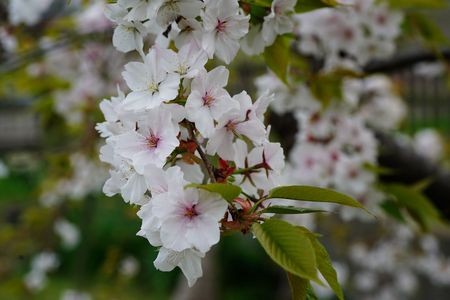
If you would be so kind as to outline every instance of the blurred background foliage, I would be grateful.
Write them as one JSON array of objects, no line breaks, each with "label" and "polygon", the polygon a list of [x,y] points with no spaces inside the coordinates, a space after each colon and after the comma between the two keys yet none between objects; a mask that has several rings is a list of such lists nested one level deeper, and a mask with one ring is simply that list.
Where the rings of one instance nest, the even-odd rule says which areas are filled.
[{"label": "blurred background foliage", "polygon": [[[84,157],[94,159],[98,156],[98,138],[94,126],[103,119],[97,107],[100,99],[114,94],[121,68],[116,66],[124,63],[130,56],[106,54],[111,48],[111,24],[97,31],[85,33],[80,23],[82,12],[96,4],[90,1],[55,1],[48,7],[40,21],[32,25],[7,23],[7,2],[0,3],[0,27],[4,35],[2,39],[13,37],[17,44],[14,51],[8,53],[4,43],[0,57],[0,162],[6,162],[7,172],[0,179],[0,299],[59,299],[66,290],[88,291],[93,299],[168,299],[179,290],[183,290],[184,281],[179,280],[180,271],[166,273],[157,271],[152,265],[157,253],[145,239],[135,237],[141,223],[136,216],[137,208],[129,207],[118,196],[110,198],[102,195],[99,185],[89,187],[90,176],[101,178],[101,166],[94,163],[89,172],[76,175],[88,182],[84,193],[63,194],[54,206],[41,205],[46,192],[52,191],[67,177],[67,185],[76,185],[69,180],[83,164],[78,158],[71,159],[73,153],[81,153]],[[218,265],[214,274],[221,299],[285,299],[289,297],[286,276],[269,260],[261,247],[248,236],[226,236],[215,250]],[[441,9],[439,10],[407,8],[404,26],[404,40],[400,41],[402,51],[419,50],[418,40],[435,54],[448,45],[449,11],[444,1],[393,1],[389,4],[400,7],[411,6]],[[402,131],[411,134],[428,127],[438,128],[448,140],[450,133],[450,108],[448,93],[443,92],[429,101],[418,96],[422,91],[411,91],[411,86],[417,88],[417,83],[407,83],[394,73],[399,91],[411,104],[407,121],[403,123]],[[254,78],[266,71],[266,62],[276,73],[283,74],[287,58],[291,57],[291,63],[300,69],[310,65],[310,58],[289,56],[287,47],[276,49],[277,45],[262,57],[249,58],[241,53],[230,67],[230,94],[244,89],[255,95]],[[72,76],[85,76],[80,60],[92,54],[95,58],[87,64],[98,62],[101,80],[85,82],[81,85],[99,84],[102,88],[87,95],[68,112],[79,112],[80,118],[74,122],[55,108],[59,92],[69,91],[73,87]],[[355,227],[362,226],[358,222],[339,227],[332,214],[319,217],[319,232],[325,232],[327,248],[337,257],[348,254],[347,239]],[[58,252],[59,267],[49,273],[46,286],[40,290],[29,289],[24,280],[30,269],[34,255],[43,251]],[[341,74],[319,76],[307,67],[300,76],[309,76],[315,96],[325,102],[340,92]],[[59,235],[55,233],[54,223],[62,217],[78,227],[80,241],[70,249],[64,246]],[[274,123],[274,137],[289,147],[289,135],[276,125],[278,116],[271,115],[268,119]],[[435,297],[432,291],[419,291],[414,299],[444,299],[450,292],[449,288],[438,291]],[[449,112],[438,117],[432,110],[428,113],[426,104],[435,101],[438,108]],[[444,249],[448,247],[450,236],[448,229],[438,229]],[[62,60],[48,61],[52,54],[61,51],[69,53]],[[450,194],[440,194],[441,201],[449,207]],[[66,67],[76,75],[60,76]],[[347,299],[358,299],[352,295],[350,285]],[[447,156],[450,152],[447,142]],[[92,15],[99,17],[98,11]],[[284,119],[288,127],[292,125]],[[103,9],[102,2],[98,9]]]}]

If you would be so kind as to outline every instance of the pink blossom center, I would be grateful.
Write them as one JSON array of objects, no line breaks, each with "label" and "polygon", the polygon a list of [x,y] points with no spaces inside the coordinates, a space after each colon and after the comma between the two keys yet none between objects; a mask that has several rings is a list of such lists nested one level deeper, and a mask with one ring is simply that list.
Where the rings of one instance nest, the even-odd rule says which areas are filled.
[{"label": "pink blossom center", "polygon": [[307,158],[305,162],[305,164],[308,169],[312,169],[315,164],[315,162],[313,158]]},{"label": "pink blossom center", "polygon": [[228,131],[234,131],[236,129],[236,125],[238,124],[234,123],[236,122],[230,121],[225,125],[227,126],[225,126]]},{"label": "pink blossom center", "polygon": [[226,25],[227,21],[217,20],[216,31],[219,32],[224,32],[226,28]]},{"label": "pink blossom center", "polygon": [[387,17],[385,15],[381,14],[379,15],[378,15],[376,19],[379,25],[385,25],[386,21],[387,21]]},{"label": "pink blossom center", "polygon": [[350,28],[346,28],[345,30],[344,28],[343,35],[344,39],[348,41],[353,40],[354,36],[354,33],[352,29]]},{"label": "pink blossom center", "polygon": [[184,216],[191,220],[192,219],[197,216],[199,215],[196,209],[196,205],[195,204],[189,207],[185,207]]},{"label": "pink blossom center", "polygon": [[205,106],[209,106],[207,107],[211,106],[214,100],[214,98],[206,92],[204,96],[202,98],[204,107]]},{"label": "pink blossom center", "polygon": [[339,157],[339,156],[338,152],[332,152],[330,156],[331,156],[331,160],[334,162],[338,161]]},{"label": "pink blossom center", "polygon": [[358,175],[358,171],[354,169],[353,169],[351,170],[350,170],[348,175],[349,175],[350,178],[356,178]]},{"label": "pink blossom center", "polygon": [[148,136],[146,140],[147,142],[147,146],[152,149],[157,147],[160,140],[160,138],[152,133],[151,133],[149,137]]}]

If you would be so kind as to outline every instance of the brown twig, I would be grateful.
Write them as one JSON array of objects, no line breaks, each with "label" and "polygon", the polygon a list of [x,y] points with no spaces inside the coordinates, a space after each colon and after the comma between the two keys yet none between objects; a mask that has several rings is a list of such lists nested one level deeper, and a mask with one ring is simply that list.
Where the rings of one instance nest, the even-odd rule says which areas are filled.
[{"label": "brown twig", "polygon": [[216,183],[216,179],[214,174],[213,167],[209,161],[206,155],[203,151],[200,144],[196,138],[193,125],[189,122],[186,122],[189,133],[190,138],[197,146],[197,150],[201,158],[205,168],[207,171],[210,178],[212,182]]}]

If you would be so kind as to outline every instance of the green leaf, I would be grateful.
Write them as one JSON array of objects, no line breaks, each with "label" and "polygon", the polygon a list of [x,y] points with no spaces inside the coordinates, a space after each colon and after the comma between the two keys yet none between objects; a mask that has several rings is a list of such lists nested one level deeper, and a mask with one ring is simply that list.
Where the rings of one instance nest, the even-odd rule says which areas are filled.
[{"label": "green leaf", "polygon": [[405,223],[406,221],[403,215],[397,202],[390,200],[386,200],[380,204],[380,207],[389,215],[398,221],[402,223]]},{"label": "green leaf", "polygon": [[361,203],[347,195],[334,191],[334,190],[311,186],[284,186],[273,189],[269,192],[268,199],[276,198],[305,201],[316,202],[327,202],[340,204],[342,205],[360,208],[366,210]]},{"label": "green leaf", "polygon": [[421,227],[425,231],[429,229],[432,224],[440,222],[440,215],[438,211],[432,204],[424,195],[410,187],[404,185],[398,184],[391,184],[387,185],[384,185],[383,189],[387,193],[393,196],[400,206],[405,207],[413,218]]},{"label": "green leaf", "polygon": [[293,274],[288,272],[287,271],[287,275],[289,284],[291,290],[292,300],[306,300],[307,294],[307,290],[309,283],[309,281]]},{"label": "green leaf", "polygon": [[289,285],[291,290],[292,300],[319,300],[315,294],[313,289],[309,281],[288,272],[287,273]]},{"label": "green leaf", "polygon": [[424,191],[433,183],[434,179],[432,178],[427,177],[413,184],[411,188],[420,193]]},{"label": "green leaf", "polygon": [[340,285],[338,281],[337,274],[333,266],[330,258],[327,251],[323,245],[319,241],[316,237],[314,233],[310,232],[307,228],[299,226],[298,229],[309,238],[313,246],[315,253],[317,265],[320,272],[336,295],[340,300],[344,300],[343,292]]},{"label": "green leaf", "polygon": [[413,36],[419,36],[424,42],[428,47],[435,48],[444,45],[449,45],[449,40],[445,34],[439,26],[422,13],[413,11],[405,14],[405,18],[403,26],[404,30],[407,35]]},{"label": "green leaf", "polygon": [[324,210],[313,209],[305,208],[301,208],[293,206],[285,206],[273,205],[266,208],[261,212],[265,213],[286,214],[303,214],[312,213],[327,212]]},{"label": "green leaf", "polygon": [[186,186],[189,187],[194,187],[206,190],[210,192],[217,193],[221,195],[225,200],[231,203],[232,201],[240,195],[242,191],[240,187],[230,184],[215,183],[211,183],[209,184],[190,184]]},{"label": "green leaf", "polygon": [[322,8],[328,7],[332,7],[338,5],[338,2],[334,0],[298,0],[296,5],[295,8],[295,12],[298,13],[302,13]]},{"label": "green leaf", "polygon": [[395,170],[390,168],[388,168],[373,164],[369,163],[365,163],[363,166],[365,169],[375,174],[382,175],[390,175],[395,173]]},{"label": "green leaf", "polygon": [[268,14],[268,8],[260,6],[254,5],[252,5],[249,12],[250,16],[250,23],[255,25],[259,25],[260,24],[264,21],[264,17]]},{"label": "green leaf", "polygon": [[343,75],[349,75],[348,72],[342,70],[338,70],[331,73],[322,74],[314,75],[311,79],[309,86],[311,91],[315,98],[319,100],[326,107],[328,106],[336,100],[342,99],[342,81]]},{"label": "green leaf", "polygon": [[306,300],[319,300],[315,294],[315,293],[310,283],[309,285],[308,283],[307,290]]},{"label": "green leaf", "polygon": [[252,231],[268,255],[279,265],[288,272],[305,279],[312,280],[322,285],[317,276],[317,267],[314,249],[310,240],[307,236],[300,234],[298,228],[285,221],[277,219],[267,219],[263,224],[255,223],[252,227]]},{"label": "green leaf", "polygon": [[266,48],[264,52],[264,58],[267,65],[278,77],[282,81],[286,84],[288,84],[287,79],[287,74],[289,63],[289,47],[290,47],[288,38],[284,36],[278,36],[274,43],[270,46]]}]

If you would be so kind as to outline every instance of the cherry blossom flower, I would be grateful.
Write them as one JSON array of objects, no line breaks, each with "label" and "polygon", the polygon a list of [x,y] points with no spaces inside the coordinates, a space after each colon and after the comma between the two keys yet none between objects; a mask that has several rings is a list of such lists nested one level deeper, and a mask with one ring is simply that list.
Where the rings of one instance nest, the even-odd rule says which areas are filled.
[{"label": "cherry blossom flower", "polygon": [[211,58],[215,53],[218,58],[225,62],[227,64],[229,64],[236,54],[240,47],[239,42],[240,39],[247,34],[249,25],[249,16],[245,16],[239,12],[239,3],[235,0],[219,0],[215,1],[208,1],[204,14],[202,15],[205,32],[203,42],[203,46]]},{"label": "cherry blossom flower", "polygon": [[148,54],[147,54],[143,63],[137,62],[131,62],[125,65],[125,71],[123,72],[123,76],[128,86],[131,88],[132,92],[128,94],[123,102],[125,109],[130,110],[135,110],[150,109],[159,106],[162,102],[175,99],[178,94],[178,91],[180,80],[179,74],[172,72],[175,70],[167,70],[167,64],[162,64],[160,60],[162,55],[158,55],[156,49],[151,49]]},{"label": "cherry blossom flower", "polygon": [[158,50],[162,53],[160,55],[163,59],[167,65],[169,70],[174,70],[175,73],[179,74],[181,78],[194,78],[198,74],[199,70],[203,70],[208,58],[207,54],[194,39],[190,43],[186,44],[179,49],[178,53],[166,49]]},{"label": "cherry blossom flower", "polygon": [[186,277],[188,281],[188,286],[192,287],[198,279],[203,275],[201,263],[201,259],[206,255],[194,249],[186,249],[182,251],[176,251],[162,247],[159,251],[158,255],[154,262],[156,269],[163,271],[171,271],[178,266]]},{"label": "cherry blossom flower", "polygon": [[223,114],[237,106],[236,102],[232,100],[228,93],[223,87],[227,84],[229,72],[224,66],[219,66],[207,73],[206,71],[200,71],[198,76],[192,81],[191,88],[191,92],[188,98],[185,106],[188,120],[195,122],[195,124],[200,133],[205,137],[209,137],[212,133],[214,129],[214,120],[218,120]]},{"label": "cherry blossom flower", "polygon": [[165,164],[167,158],[174,149],[178,146],[179,142],[177,138],[179,128],[175,127],[171,121],[172,117],[171,113],[164,109],[152,109],[147,114],[147,118],[138,123],[136,131],[131,131],[112,137],[116,144],[116,148],[117,153],[125,158],[130,159],[134,168],[138,173],[143,174],[145,166],[152,164],[161,167]]},{"label": "cherry blossom flower", "polygon": [[112,139],[108,139],[106,144],[100,150],[100,159],[105,162],[109,163],[114,169],[109,170],[110,177],[105,182],[103,188],[104,194],[110,197],[114,196],[116,194],[121,194],[125,202],[140,205],[146,202],[144,195],[147,190],[145,178],[143,175],[137,173],[129,161],[116,154],[114,151],[115,148],[112,144],[114,143]]},{"label": "cherry blossom flower", "polygon": [[283,150],[279,143],[274,143],[266,142],[261,146],[255,147],[249,153],[246,143],[242,140],[238,140],[234,143],[235,151],[235,158],[234,160],[238,169],[249,170],[241,175],[236,175],[236,182],[240,184],[245,192],[249,194],[257,195],[259,189],[265,192],[274,187],[280,178],[281,172],[284,167],[284,157]]},{"label": "cherry blossom flower", "polygon": [[264,17],[264,22],[262,28],[262,38],[266,41],[266,45],[271,45],[275,40],[276,36],[289,32],[291,32],[294,26],[293,22],[288,14],[293,12],[297,0],[274,0],[271,6],[271,10],[270,14]]},{"label": "cherry blossom flower", "polygon": [[159,25],[163,26],[168,26],[169,24],[177,19],[177,17],[181,16],[187,19],[193,19],[198,16],[199,16],[201,9],[204,5],[202,1],[198,0],[164,0],[158,10],[156,19]]},{"label": "cherry blossom flower", "polygon": [[120,5],[116,3],[106,6],[105,10],[105,14],[108,19],[117,24],[113,34],[113,44],[116,49],[122,52],[126,53],[135,50],[141,52],[143,47],[143,39],[147,32],[148,31],[144,25],[139,21],[130,21],[125,19],[128,12],[125,8]]},{"label": "cherry blossom flower", "polygon": [[126,9],[127,9],[127,13],[124,17],[125,20],[130,21],[143,21],[147,19],[151,20],[155,18],[159,8],[162,4],[162,0],[154,0],[150,1],[146,0],[118,0],[117,4],[121,6]]},{"label": "cherry blossom flower", "polygon": [[252,102],[250,96],[244,91],[239,94],[234,96],[233,99],[238,103],[240,107],[229,111],[218,120],[218,124],[214,132],[210,137],[206,149],[209,154],[213,155],[217,153],[223,158],[227,160],[233,160],[234,154],[233,142],[236,136],[242,135],[248,137],[253,143],[260,144],[264,141],[266,134],[265,127],[261,120],[257,118],[255,114],[251,114],[252,110]]},{"label": "cherry blossom flower", "polygon": [[153,199],[153,212],[159,219],[161,223],[160,230],[162,245],[166,248],[178,251],[194,248],[203,253],[207,252],[211,246],[217,243],[220,237],[219,222],[224,216],[227,206],[227,202],[217,195],[201,190],[189,188],[182,193],[166,194],[166,197],[160,197]]},{"label": "cherry blossom flower", "polygon": [[183,188],[187,183],[184,179],[184,175],[179,166],[175,166],[171,167],[165,170],[157,167],[153,165],[148,165],[145,169],[144,173],[146,182],[149,190],[153,196],[169,192],[174,193],[175,191],[181,193]]}]

